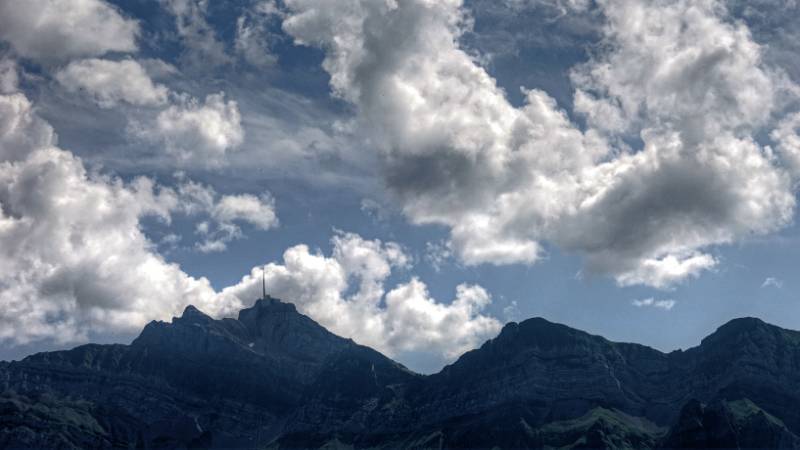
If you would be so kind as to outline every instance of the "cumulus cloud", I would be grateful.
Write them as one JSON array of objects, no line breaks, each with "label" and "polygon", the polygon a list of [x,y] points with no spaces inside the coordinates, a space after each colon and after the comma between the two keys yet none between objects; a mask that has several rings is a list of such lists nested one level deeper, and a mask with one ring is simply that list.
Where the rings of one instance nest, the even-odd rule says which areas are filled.
[{"label": "cumulus cloud", "polygon": [[653,298],[645,298],[647,299],[635,300],[632,301],[632,305],[640,308],[644,307],[648,307],[660,309],[667,311],[671,310],[675,305],[676,301],[670,299],[664,300],[657,300]]},{"label": "cumulus cloud", "polygon": [[102,108],[112,108],[122,102],[139,106],[157,106],[166,103],[168,90],[165,86],[153,82],[143,67],[136,61],[129,59],[117,61],[98,59],[93,58],[72,62],[64,68],[59,70],[55,76],[59,83],[72,93],[80,92],[86,94]]},{"label": "cumulus cloud", "polygon": [[[250,194],[234,194],[220,195],[213,187],[189,180],[183,172],[177,172],[176,177],[177,184],[173,187],[157,186],[158,192],[157,202],[149,202],[151,209],[158,212],[158,216],[168,223],[174,213],[202,219],[196,225],[195,230],[202,240],[195,244],[195,248],[205,253],[225,250],[230,241],[244,237],[240,224],[248,224],[259,230],[268,230],[277,226],[279,222],[275,209],[275,201],[269,192],[264,192],[258,196]],[[146,178],[138,178],[137,183],[154,183]],[[169,242],[175,243],[181,236],[168,237]]]},{"label": "cumulus cloud", "polygon": [[195,98],[184,98],[177,104],[173,104],[158,114],[153,125],[136,125],[131,128],[133,133],[147,139],[157,142],[163,142],[168,153],[181,165],[205,166],[217,166],[223,163],[226,153],[237,148],[244,141],[244,130],[241,124],[241,117],[236,100],[225,100],[224,93],[209,94],[202,104]]},{"label": "cumulus cloud", "polygon": [[[154,317],[167,317],[178,312],[188,302],[200,304],[215,312],[221,311],[208,280],[192,278],[151,251],[151,245],[139,228],[140,217],[165,215],[167,199],[160,197],[149,180],[141,179],[127,185],[118,180],[87,172],[80,160],[41,137],[14,159],[0,163],[0,251],[2,255],[0,282],[0,340],[13,343],[23,343],[44,339],[66,342],[86,341],[89,331],[115,333],[132,332]],[[18,116],[18,124],[25,123],[26,113],[23,109]],[[4,154],[13,153],[4,141]],[[10,99],[20,103],[19,93]]]},{"label": "cumulus cloud", "polygon": [[177,313],[188,303],[197,303],[218,314],[223,310],[207,280],[192,278],[151,250],[151,245],[139,228],[140,217],[160,213],[149,206],[159,203],[153,192],[143,189],[147,183],[124,186],[119,181],[101,178],[87,173],[79,160],[65,151],[52,147],[34,150],[26,159],[13,163],[4,163],[0,171],[0,203],[3,207],[0,229],[3,259],[3,288],[0,292],[2,331],[0,339],[19,343],[48,338],[60,342],[85,341],[89,332],[121,333],[134,331],[153,318],[165,318]]},{"label": "cumulus cloud", "polygon": [[717,263],[716,259],[709,255],[696,253],[683,256],[668,255],[660,259],[651,259],[645,260],[634,270],[622,273],[617,276],[618,283],[623,286],[627,286],[640,284],[647,285],[657,288],[667,288],[688,277],[696,277],[703,271],[713,268]]},{"label": "cumulus cloud", "polygon": [[[574,71],[574,79],[580,96],[575,109],[582,112],[600,129],[637,127],[672,127],[681,131],[686,145],[741,127],[752,129],[762,125],[769,117],[776,91],[776,76],[761,64],[762,52],[743,23],[727,23],[723,4],[710,0],[697,2],[677,1],[661,4],[625,0],[604,2],[604,9],[609,22],[606,28],[606,38],[613,50]],[[604,112],[618,119],[607,123]]]},{"label": "cumulus cloud", "polygon": [[[332,3],[307,0],[288,0],[284,28],[299,43],[323,48],[333,94],[355,105],[364,138],[380,152],[385,180],[412,222],[442,224],[451,228],[450,246],[465,264],[535,263],[541,256],[542,240],[582,254],[590,271],[613,275],[621,285],[644,284],[664,288],[713,267],[718,262],[707,249],[753,233],[767,233],[788,224],[796,204],[787,173],[753,137],[768,123],[784,82],[762,61],[760,49],[744,24],[728,20],[724,6],[716,0],[656,2],[606,0],[597,3],[606,18],[602,50],[573,72],[575,111],[586,116],[588,128],[578,128],[545,91],[525,90],[525,105],[513,107],[488,73],[458,46],[459,38],[469,25],[458,0],[442,1],[375,2],[356,0]],[[585,2],[561,2],[564,7],[583,8]]]},{"label": "cumulus cloud", "polygon": [[120,334],[135,332],[151,319],[166,319],[179,313],[189,303],[218,316],[235,313],[242,305],[236,298],[219,296],[205,278],[193,278],[155,252],[153,243],[142,233],[141,220],[149,216],[168,223],[175,214],[207,215],[213,223],[226,224],[248,222],[259,228],[268,228],[277,222],[270,197],[266,194],[260,198],[248,195],[218,195],[209,187],[182,178],[177,188],[161,186],[148,177],[137,177],[129,182],[87,170],[79,158],[56,146],[55,134],[49,124],[37,116],[30,101],[20,92],[0,95],[0,261],[0,341],[19,344],[40,340],[68,343],[85,341],[91,333]]},{"label": "cumulus cloud", "polygon": [[0,39],[8,41],[18,55],[45,62],[58,62],[77,57],[98,56],[111,51],[130,52],[137,50],[136,38],[140,29],[136,21],[123,17],[118,10],[102,0],[27,0],[23,2],[11,0],[1,0],[0,5]]},{"label": "cumulus cloud", "polygon": [[277,224],[277,219],[274,210],[274,200],[267,194],[258,197],[247,194],[240,195],[226,195],[217,203],[212,211],[212,216],[223,222],[231,222],[237,220],[242,220],[248,222],[261,229],[269,229]]},{"label": "cumulus cloud", "polygon": [[[88,341],[95,334],[119,336],[138,331],[147,321],[175,316],[189,303],[216,317],[232,316],[259,297],[261,272],[257,267],[238,284],[217,293],[205,278],[193,278],[155,252],[155,246],[142,231],[141,220],[149,216],[168,224],[176,214],[208,217],[205,222],[221,229],[246,223],[263,230],[277,225],[273,200],[269,195],[221,194],[178,173],[175,187],[160,185],[150,178],[140,176],[128,182],[86,169],[82,161],[68,151],[58,148],[52,128],[35,114],[28,99],[21,93],[0,95],[0,309],[0,343],[21,344],[46,340],[64,344]],[[407,351],[421,351],[449,360],[499,331],[500,323],[482,312],[492,300],[487,291],[476,285],[458,285],[453,301],[447,305],[432,298],[424,283],[413,277],[386,290],[390,276],[411,266],[411,259],[399,245],[337,231],[332,239],[333,251],[328,257],[301,244],[285,251],[283,262],[266,265],[267,287],[273,295],[296,303],[301,311],[338,333],[392,354]],[[180,238],[169,234],[164,240],[174,244]]]},{"label": "cumulus cloud", "polygon": [[[35,149],[52,145],[55,141],[55,135],[51,126],[36,115],[32,104],[24,94],[17,92],[11,92],[0,96],[0,161],[14,161],[24,158]],[[9,87],[14,89],[10,83]]]},{"label": "cumulus cloud", "polygon": [[[51,146],[33,149],[24,159],[0,164],[0,252],[2,256],[0,283],[0,340],[16,344],[48,339],[66,343],[86,341],[91,333],[132,333],[152,319],[168,319],[190,303],[217,317],[234,315],[238,309],[252,303],[259,293],[260,268],[255,268],[240,284],[217,293],[206,279],[191,277],[153,251],[153,245],[141,231],[140,220],[148,215],[168,220],[177,210],[187,213],[207,210],[219,221],[247,220],[261,227],[271,226],[275,220],[272,211],[265,209],[264,202],[247,196],[223,196],[215,200],[207,187],[172,189],[155,185],[151,179],[139,178],[130,183],[87,172],[80,160],[66,151]],[[424,351],[449,360],[499,331],[500,323],[480,312],[492,301],[487,292],[477,285],[460,285],[451,304],[441,303],[432,298],[423,282],[413,278],[386,291],[384,285],[394,270],[408,267],[410,259],[397,244],[366,240],[352,234],[339,233],[333,239],[334,249],[331,257],[311,252],[307,246],[299,245],[286,250],[282,264],[272,263],[266,267],[267,288],[274,295],[297,304],[299,309],[333,331],[392,354],[405,351]]]},{"label": "cumulus cloud", "polygon": [[777,144],[777,148],[779,156],[790,169],[793,179],[797,180],[800,179],[800,136],[797,131],[800,130],[800,111],[784,118],[771,133],[770,136]]},{"label": "cumulus cloud", "polygon": [[[269,263],[265,269],[267,291],[273,296],[283,299],[292,299],[300,311],[310,316],[335,333],[352,338],[359,343],[371,346],[390,355],[412,351],[425,352],[448,361],[497,333],[501,325],[497,320],[481,313],[491,301],[490,295],[480,286],[463,284],[458,286],[453,301],[448,304],[433,299],[422,281],[413,278],[386,291],[387,280],[392,273],[409,265],[411,260],[397,244],[365,239],[355,234],[339,232],[332,238],[333,250],[330,256],[311,251],[305,244],[291,247],[283,254],[283,264]],[[239,284],[223,290],[221,295],[238,297],[243,303],[260,295],[261,268],[255,268]]]},{"label": "cumulus cloud", "polygon": [[195,183],[186,179],[177,189],[178,197],[192,200],[179,202],[185,212],[191,214],[200,212],[208,214],[209,218],[197,224],[196,233],[204,239],[196,244],[197,249],[205,253],[222,251],[226,249],[229,242],[244,236],[239,223],[246,223],[260,230],[268,230],[278,225],[278,220],[275,210],[275,201],[269,193],[264,193],[259,196],[248,194],[226,195],[219,196],[213,188]]}]

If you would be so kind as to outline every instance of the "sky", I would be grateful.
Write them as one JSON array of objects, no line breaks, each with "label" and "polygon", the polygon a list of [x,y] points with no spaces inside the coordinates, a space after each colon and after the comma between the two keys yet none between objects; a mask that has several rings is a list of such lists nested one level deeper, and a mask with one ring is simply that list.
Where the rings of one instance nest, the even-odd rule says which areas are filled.
[{"label": "sky", "polygon": [[732,317],[755,316],[787,328],[800,329],[798,282],[800,231],[796,223],[800,154],[800,6],[791,0],[89,0],[0,0],[0,360],[92,342],[130,342],[150,320],[170,320],[191,303],[213,317],[232,317],[259,298],[262,272],[269,292],[336,333],[375,348],[415,370],[430,374],[496,335],[505,323],[539,316],[615,340],[645,344],[663,351],[690,348]]}]

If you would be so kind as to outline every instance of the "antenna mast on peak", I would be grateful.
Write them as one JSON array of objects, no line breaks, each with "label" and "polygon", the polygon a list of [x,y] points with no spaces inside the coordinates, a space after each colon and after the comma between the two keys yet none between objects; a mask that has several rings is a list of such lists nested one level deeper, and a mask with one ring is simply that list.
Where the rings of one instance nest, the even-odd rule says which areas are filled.
[{"label": "antenna mast on peak", "polygon": [[267,298],[266,290],[265,277],[265,266],[262,266],[262,298],[265,299]]}]

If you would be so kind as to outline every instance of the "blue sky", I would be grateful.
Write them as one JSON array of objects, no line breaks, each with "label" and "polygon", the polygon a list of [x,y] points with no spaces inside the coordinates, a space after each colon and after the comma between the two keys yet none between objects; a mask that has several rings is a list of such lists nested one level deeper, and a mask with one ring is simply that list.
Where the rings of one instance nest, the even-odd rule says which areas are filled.
[{"label": "blue sky", "polygon": [[798,328],[796,190],[800,167],[797,7],[793,2],[586,0],[344,1],[269,0],[35,1],[24,7],[0,0],[0,156],[0,245],[5,263],[0,281],[0,359],[92,341],[128,342],[148,320],[169,320],[191,302],[215,317],[233,316],[257,298],[263,264],[271,291],[335,332],[375,347],[416,370],[431,372],[496,334],[504,322],[540,316],[616,340],[642,343],[666,351],[690,347],[730,318],[753,315],[787,328]]}]

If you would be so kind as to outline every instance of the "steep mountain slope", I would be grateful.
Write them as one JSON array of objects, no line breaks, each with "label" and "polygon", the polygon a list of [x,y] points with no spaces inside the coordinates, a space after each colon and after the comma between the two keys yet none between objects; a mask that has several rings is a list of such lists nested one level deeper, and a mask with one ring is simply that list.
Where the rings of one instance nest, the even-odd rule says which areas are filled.
[{"label": "steep mountain slope", "polygon": [[783,422],[760,408],[748,399],[733,401],[719,400],[708,406],[692,400],[683,408],[679,419],[664,441],[665,446],[671,448],[798,448],[800,441],[797,436],[790,432]]},{"label": "steep mountain slope", "polygon": [[[793,437],[800,429],[798,419],[800,399],[800,333],[775,327],[753,318],[736,319],[724,325],[693,349],[666,354],[641,345],[614,342],[535,317],[518,324],[509,323],[496,338],[465,354],[454,363],[428,379],[415,394],[414,401],[425,432],[442,431],[442,444],[452,447],[490,447],[499,444],[505,447],[580,446],[594,447],[601,442],[585,433],[583,443],[565,440],[555,445],[534,438],[542,435],[541,424],[590,423],[604,435],[621,437],[614,446],[638,448],[664,444],[666,429],[684,419],[687,405],[711,404],[711,412],[730,402],[745,401],[772,417],[782,420],[781,442],[798,443]],[[741,431],[757,436],[763,423],[742,420]],[[676,428],[670,436],[670,446],[675,445],[682,430]],[[634,425],[623,417],[636,417],[642,420]],[[718,426],[713,421],[700,428]],[[772,446],[776,441],[767,440],[765,446]],[[605,420],[610,415],[618,419]]]},{"label": "steep mountain slope", "polygon": [[795,434],[800,428],[800,344],[800,333],[775,327],[755,318],[743,318],[730,321],[702,341],[700,346],[690,349],[683,355],[682,362],[691,368],[692,377],[687,379],[694,397],[705,402],[711,402],[717,399],[732,400],[748,398],[769,413],[782,419]]},{"label": "steep mountain slope", "polygon": [[314,448],[344,446],[383,448],[550,448],[763,447],[800,448],[800,334],[748,318],[730,321],[693,349],[666,354],[641,345],[614,342],[538,318],[506,325],[498,336],[431,376],[417,375],[375,351],[335,335],[296,311],[293,305],[269,297],[240,312],[238,319],[214,320],[192,307],[170,323],[151,322],[131,345],[85,345],[68,351],[41,353],[18,362],[0,363],[0,447],[105,448],[109,447],[214,448]]},{"label": "steep mountain slope", "polygon": [[[283,432],[290,414],[320,396],[320,392],[348,400],[336,403],[337,415],[346,416],[392,384],[405,383],[419,377],[375,351],[332,334],[307,317],[297,313],[293,305],[267,298],[240,312],[239,319],[214,320],[190,306],[171,323],[151,322],[131,345],[86,345],[67,351],[37,354],[18,362],[13,362],[0,369],[0,383],[5,389],[37,395],[44,391],[60,401],[74,396],[112,413],[109,421],[114,439],[127,442],[159,442],[171,445],[198,445],[203,442],[225,447],[250,446],[259,441],[269,441]],[[326,388],[332,384],[339,387],[356,386],[343,395]],[[133,432],[124,436],[114,435],[116,429]]]}]

